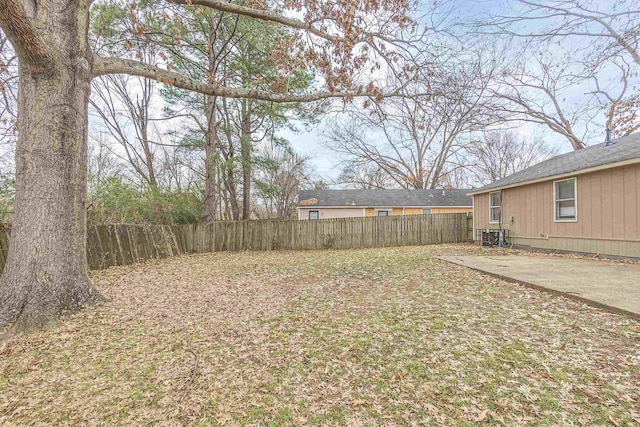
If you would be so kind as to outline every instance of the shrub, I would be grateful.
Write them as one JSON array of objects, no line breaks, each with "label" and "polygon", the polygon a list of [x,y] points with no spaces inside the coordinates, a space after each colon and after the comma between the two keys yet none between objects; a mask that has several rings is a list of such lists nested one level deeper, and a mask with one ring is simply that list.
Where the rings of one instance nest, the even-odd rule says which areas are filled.
[{"label": "shrub", "polygon": [[139,190],[125,183],[120,178],[110,178],[92,188],[90,195],[90,204],[88,210],[88,221],[92,224],[113,224],[120,223],[143,224],[182,224],[197,223],[201,217],[202,205],[198,192],[192,191],[175,191],[163,190],[155,187]]}]

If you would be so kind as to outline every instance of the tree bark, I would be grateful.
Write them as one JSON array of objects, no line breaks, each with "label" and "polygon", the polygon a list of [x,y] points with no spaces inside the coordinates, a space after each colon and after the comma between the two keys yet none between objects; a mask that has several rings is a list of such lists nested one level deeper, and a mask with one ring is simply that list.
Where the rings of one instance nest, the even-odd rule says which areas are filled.
[{"label": "tree bark", "polygon": [[79,5],[57,4],[47,6],[48,19],[46,31],[56,35],[48,48],[51,56],[50,73],[34,73],[33,68],[21,62],[19,71],[18,126],[19,131],[16,152],[16,180],[15,217],[9,254],[0,283],[0,331],[10,334],[42,328],[62,314],[72,312],[86,305],[100,301],[101,297],[88,278],[86,258],[86,192],[88,105],[91,76],[91,55],[78,18]]},{"label": "tree bark", "polygon": [[227,173],[226,185],[228,194],[229,195],[228,199],[231,211],[232,216],[232,220],[240,220],[240,209],[238,203],[237,193],[233,166],[232,165],[228,166],[226,171]]},{"label": "tree bark", "polygon": [[215,111],[216,109],[216,98],[212,96],[206,96],[207,120],[207,128],[205,134],[205,174],[204,185],[202,222],[209,225],[215,221],[216,213],[216,200],[217,184],[216,179],[217,173],[216,169],[218,149],[218,141],[216,117]]},{"label": "tree bark", "polygon": [[[205,169],[202,222],[206,224],[211,224],[215,221],[216,215],[216,199],[217,185],[216,181],[217,173],[216,169],[218,156],[217,97],[210,95],[205,95],[206,121],[206,128],[204,133],[205,141]],[[209,18],[209,31],[208,36],[209,40],[208,59],[208,78],[215,78],[217,64],[217,57],[214,48],[217,36],[216,31],[217,23],[212,13]]]},{"label": "tree bark", "polygon": [[141,142],[143,149],[149,185],[154,188],[158,187],[154,166],[154,156],[151,150],[150,142],[148,134],[149,120],[149,107],[154,86],[152,82],[145,79],[143,83],[143,88],[142,101],[136,104],[137,109],[138,125],[140,130]]},{"label": "tree bark", "polygon": [[251,153],[252,149],[251,144],[251,109],[248,101],[243,100],[242,105],[241,134],[240,140],[241,144],[241,156],[243,183],[242,219],[247,221],[250,217],[250,205],[251,183],[251,172],[252,166]]}]

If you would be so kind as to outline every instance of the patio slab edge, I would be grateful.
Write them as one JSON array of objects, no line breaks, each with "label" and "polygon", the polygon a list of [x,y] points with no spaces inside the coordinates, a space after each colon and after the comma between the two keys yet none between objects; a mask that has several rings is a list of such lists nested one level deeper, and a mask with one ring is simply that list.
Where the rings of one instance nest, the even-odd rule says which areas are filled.
[{"label": "patio slab edge", "polygon": [[640,321],[640,313],[627,310],[580,296],[544,286],[501,274],[468,265],[461,261],[456,261],[457,256],[438,256],[437,259],[460,266],[497,278],[508,282],[517,284],[551,294],[555,296],[563,297],[584,303],[590,306],[604,310],[615,314],[624,315]]}]

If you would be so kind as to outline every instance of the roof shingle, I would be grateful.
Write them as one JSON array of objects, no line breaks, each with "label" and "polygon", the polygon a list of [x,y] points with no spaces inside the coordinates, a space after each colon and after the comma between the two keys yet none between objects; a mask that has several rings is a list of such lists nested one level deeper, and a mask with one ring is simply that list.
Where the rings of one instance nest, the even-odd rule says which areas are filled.
[{"label": "roof shingle", "polygon": [[426,189],[417,189],[415,190],[304,190],[299,192],[298,199],[298,206],[303,207],[313,206],[376,207],[437,207],[472,207],[472,199],[466,194],[472,190],[464,189],[438,189],[434,190]]},{"label": "roof shingle", "polygon": [[471,194],[479,194],[491,190],[515,185],[531,181],[579,171],[584,169],[640,158],[640,133],[613,140],[613,144],[607,146],[603,143],[575,151],[559,155],[484,186],[470,191]]}]

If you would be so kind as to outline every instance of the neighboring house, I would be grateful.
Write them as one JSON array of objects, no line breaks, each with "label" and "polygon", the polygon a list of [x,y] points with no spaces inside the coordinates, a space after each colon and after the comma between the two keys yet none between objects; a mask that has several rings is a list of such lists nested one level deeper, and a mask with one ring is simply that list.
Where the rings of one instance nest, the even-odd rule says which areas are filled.
[{"label": "neighboring house", "polygon": [[471,192],[474,204],[474,239],[478,242],[484,229],[509,229],[510,241],[518,246],[628,257],[640,257],[640,133],[615,140],[557,156]]},{"label": "neighboring house", "polygon": [[406,215],[447,213],[472,212],[472,199],[466,194],[471,190],[450,189],[424,190],[418,189],[416,190],[311,190],[301,191],[298,196],[298,216],[299,220],[375,216]]}]

